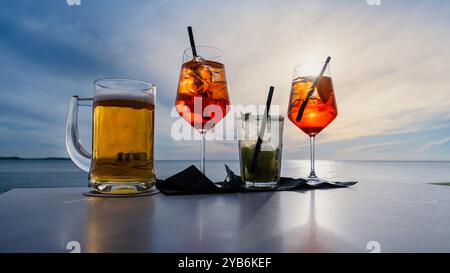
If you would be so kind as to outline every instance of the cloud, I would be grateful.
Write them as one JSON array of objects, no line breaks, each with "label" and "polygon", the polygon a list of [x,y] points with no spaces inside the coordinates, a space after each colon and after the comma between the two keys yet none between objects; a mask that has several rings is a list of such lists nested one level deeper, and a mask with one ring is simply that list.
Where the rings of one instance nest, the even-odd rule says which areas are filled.
[{"label": "cloud", "polygon": [[337,153],[343,154],[347,154],[356,152],[374,150],[378,150],[381,148],[390,147],[388,146],[398,145],[406,143],[406,141],[392,141],[388,142],[385,142],[369,144],[355,146],[343,149],[337,150]]},{"label": "cloud", "polygon": [[425,152],[429,150],[430,150],[436,146],[440,146],[450,142],[450,137],[448,137],[443,139],[437,140],[436,140],[429,142],[426,144],[422,146],[417,149],[418,152]]},{"label": "cloud", "polygon": [[[411,133],[405,141],[414,139],[414,132],[420,133],[431,128],[448,128],[450,99],[448,95],[450,64],[444,61],[450,58],[448,34],[450,3],[427,1],[403,1],[387,2],[376,8],[370,7],[363,1],[250,1],[84,1],[82,5],[75,8],[66,5],[65,1],[6,1],[0,4],[0,113],[1,144],[10,148],[0,150],[0,155],[22,153],[20,145],[30,134],[35,138],[51,135],[56,148],[49,150],[49,144],[40,144],[27,156],[65,156],[64,141],[64,127],[68,98],[75,93],[88,97],[92,92],[91,82],[97,77],[116,76],[139,78],[157,84],[156,158],[176,157],[183,148],[184,157],[197,158],[198,150],[193,142],[179,143],[170,138],[170,126],[174,119],[169,114],[174,104],[183,50],[189,46],[186,30],[187,25],[193,25],[197,43],[218,46],[224,50],[231,102],[235,104],[263,104],[269,84],[277,86],[273,100],[284,114],[287,110],[293,66],[302,62],[321,59],[330,54],[333,58],[331,65],[339,113],[337,119],[319,135],[317,143],[330,145],[328,150],[333,151],[364,138],[374,137],[365,149],[375,149],[377,143],[386,143],[381,136]],[[288,156],[307,143],[307,137],[286,118],[285,123],[285,149]],[[211,145],[207,154],[217,159],[233,144]],[[340,156],[350,155],[355,149],[341,149]],[[12,140],[14,133],[18,136],[16,142]],[[429,138],[437,138],[431,131]],[[402,150],[406,154],[412,151]]]}]

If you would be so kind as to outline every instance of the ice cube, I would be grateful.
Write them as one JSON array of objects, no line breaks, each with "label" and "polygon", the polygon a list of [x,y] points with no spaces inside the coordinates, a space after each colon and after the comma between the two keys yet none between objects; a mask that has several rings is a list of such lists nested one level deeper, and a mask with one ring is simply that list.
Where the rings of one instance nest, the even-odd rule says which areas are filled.
[{"label": "ice cube", "polygon": [[225,75],[223,71],[219,70],[213,70],[212,73],[212,81],[216,83],[224,83],[225,81],[225,77],[224,77]]},{"label": "ice cube", "polygon": [[180,93],[184,93],[191,96],[195,96],[202,95],[203,89],[203,82],[200,80],[194,77],[191,77],[180,80],[179,87],[179,91]]},{"label": "ice cube", "polygon": [[212,81],[212,72],[210,71],[210,67],[204,64],[202,65],[196,66],[194,71],[197,77],[198,77],[202,80],[208,83],[211,83]]},{"label": "ice cube", "polygon": [[195,57],[191,60],[194,62],[204,62],[204,58],[203,57],[198,55],[198,56]]},{"label": "ice cube", "polygon": [[261,151],[274,151],[278,149],[278,147],[277,147],[271,143],[265,143],[263,142],[261,146]]}]

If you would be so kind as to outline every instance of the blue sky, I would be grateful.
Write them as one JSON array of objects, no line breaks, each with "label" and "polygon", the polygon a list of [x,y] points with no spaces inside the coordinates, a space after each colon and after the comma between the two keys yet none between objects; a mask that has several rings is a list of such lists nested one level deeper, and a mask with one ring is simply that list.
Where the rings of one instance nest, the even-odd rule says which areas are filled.
[{"label": "blue sky", "polygon": [[[157,84],[156,159],[198,159],[200,144],[196,141],[176,141],[171,138],[170,126],[177,118],[169,116],[174,103],[183,49],[189,46],[185,26],[193,25],[197,44],[212,45],[224,49],[231,101],[235,104],[262,104],[269,85],[276,85],[273,102],[286,112],[293,67],[297,64],[332,56],[332,70],[339,113],[338,118],[318,136],[318,159],[412,160],[450,160],[450,32],[450,1],[383,0],[381,6],[368,6],[365,0],[225,1],[139,1],[81,0],[81,6],[68,6],[65,0],[2,0],[0,7],[0,156],[44,157],[51,156],[67,156],[64,143],[64,129],[68,102],[71,95],[89,96],[92,91],[92,81],[98,77],[115,76],[138,78]],[[285,158],[308,158],[308,138],[286,119],[284,153]],[[207,157],[215,159],[237,159],[237,144],[233,141],[212,141],[207,144]],[[84,142],[89,142],[89,124],[81,128]],[[90,120],[86,109],[81,121]]]}]

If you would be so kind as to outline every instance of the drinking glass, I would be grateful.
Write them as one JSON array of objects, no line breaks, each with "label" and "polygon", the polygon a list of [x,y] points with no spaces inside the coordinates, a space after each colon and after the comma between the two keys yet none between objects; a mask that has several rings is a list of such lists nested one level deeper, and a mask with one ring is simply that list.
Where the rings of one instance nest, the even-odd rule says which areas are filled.
[{"label": "drinking glass", "polygon": [[[309,184],[313,185],[322,183],[324,181],[317,177],[315,170],[315,137],[336,118],[338,112],[333,87],[330,65],[328,64],[321,77],[320,74],[326,64],[323,62],[313,62],[299,65],[294,68],[294,71],[288,110],[288,118],[300,129],[310,137],[310,156],[311,168],[310,173],[307,179]],[[314,82],[317,78],[317,85],[312,89]]]},{"label": "drinking glass", "polygon": [[205,134],[219,122],[223,119],[228,112],[228,106],[230,103],[228,91],[222,50],[214,47],[204,46],[196,46],[197,55],[195,58],[191,52],[191,48],[188,48],[184,51],[176,99],[176,108],[179,114],[195,128],[201,135],[201,171],[205,174]]},{"label": "drinking glass", "polygon": [[[135,194],[149,191],[154,185],[156,180],[154,168],[154,131],[155,85],[140,80],[113,78],[105,78],[94,81],[93,85],[94,89],[92,98],[81,98],[77,96],[73,96],[70,101],[66,127],[66,145],[68,153],[73,162],[81,169],[89,173],[89,183],[97,192],[107,194]],[[92,127],[92,153],[88,152],[80,143],[78,129],[78,107],[84,104],[93,104]]]},{"label": "drinking glass", "polygon": [[[247,188],[275,188],[280,180],[281,163],[282,155],[282,144],[284,117],[279,115],[269,115],[263,132],[260,131],[263,123],[264,115],[252,115],[246,114],[238,119],[238,140],[240,164],[241,176]],[[259,150],[255,156],[258,139],[261,133],[263,133]]]}]

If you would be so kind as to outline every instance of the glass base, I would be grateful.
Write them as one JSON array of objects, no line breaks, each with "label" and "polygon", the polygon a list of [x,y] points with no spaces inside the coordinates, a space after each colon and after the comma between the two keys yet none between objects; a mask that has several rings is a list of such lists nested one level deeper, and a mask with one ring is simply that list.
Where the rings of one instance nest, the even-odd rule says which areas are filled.
[{"label": "glass base", "polygon": [[314,186],[327,182],[327,180],[321,179],[317,177],[309,177],[305,180],[307,180],[307,184],[313,186]]},{"label": "glass base", "polygon": [[133,194],[137,194],[149,192],[155,184],[156,180],[147,181],[125,182],[100,182],[91,180],[90,185],[93,189],[99,193],[106,194],[124,194],[128,195]]},{"label": "glass base", "polygon": [[245,188],[252,189],[273,189],[277,187],[278,183],[276,182],[251,182],[245,181]]}]

